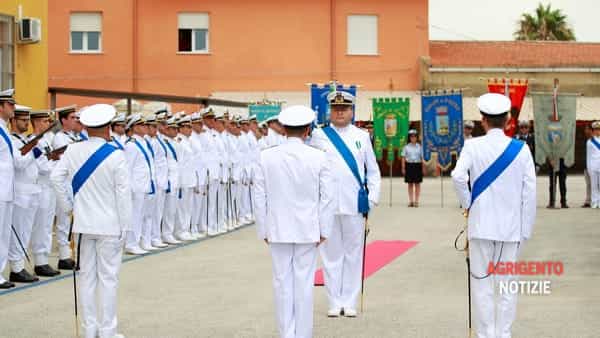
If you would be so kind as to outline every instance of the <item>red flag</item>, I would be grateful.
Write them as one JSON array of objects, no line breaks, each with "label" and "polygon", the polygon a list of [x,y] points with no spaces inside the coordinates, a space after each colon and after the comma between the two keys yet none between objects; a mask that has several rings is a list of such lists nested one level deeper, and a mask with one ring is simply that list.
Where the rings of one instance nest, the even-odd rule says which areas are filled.
[{"label": "red flag", "polygon": [[507,95],[511,101],[511,114],[504,131],[507,136],[512,137],[514,136],[518,128],[518,122],[519,116],[528,88],[528,80],[514,79],[488,79],[488,91],[491,93],[497,93]]}]

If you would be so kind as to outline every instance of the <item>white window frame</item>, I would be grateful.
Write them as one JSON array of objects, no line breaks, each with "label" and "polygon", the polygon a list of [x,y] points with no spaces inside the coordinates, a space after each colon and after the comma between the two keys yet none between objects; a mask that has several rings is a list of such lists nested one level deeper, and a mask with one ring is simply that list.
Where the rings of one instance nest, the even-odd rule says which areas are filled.
[{"label": "white window frame", "polygon": [[[347,35],[346,42],[346,54],[350,56],[379,56],[379,16],[375,14],[349,14],[346,18],[347,23],[346,26],[346,31]],[[366,17],[375,19],[375,51],[361,51],[355,50],[361,48],[352,48],[351,37],[351,17]]]},{"label": "white window frame", "polygon": [[[87,31],[83,30],[73,30],[69,26],[69,53],[76,54],[99,54],[103,53],[102,44],[102,12],[70,12],[70,20],[73,15],[80,14],[97,14],[100,18],[100,30],[91,30]],[[82,50],[73,50],[72,32],[78,32],[82,33]],[[88,33],[93,32],[98,33],[98,50],[90,50],[88,43]]]},{"label": "white window frame", "polygon": [[[191,30],[191,51],[179,51],[179,40],[178,43],[177,54],[210,54],[210,13],[206,12],[179,12],[178,15],[178,25],[177,29],[179,34],[179,30],[183,29],[187,29]],[[180,19],[180,15],[206,15],[207,21],[206,28],[193,28],[181,27]],[[201,30],[206,30],[206,49],[202,50],[196,50],[196,36],[195,32]]]},{"label": "white window frame", "polygon": [[[11,15],[0,14],[0,19],[6,26],[8,31],[7,40],[3,40],[0,36],[0,42],[6,48],[0,49],[0,90],[5,90],[10,88],[14,88],[15,78],[15,64],[14,51],[15,47],[14,30],[15,20]],[[7,63],[3,63],[4,59],[6,59]]]}]

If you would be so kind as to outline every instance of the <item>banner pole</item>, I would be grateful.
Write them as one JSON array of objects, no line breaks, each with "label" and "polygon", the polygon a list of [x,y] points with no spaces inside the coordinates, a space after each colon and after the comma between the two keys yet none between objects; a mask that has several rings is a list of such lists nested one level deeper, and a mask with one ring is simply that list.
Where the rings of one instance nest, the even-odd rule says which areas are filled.
[{"label": "banner pole", "polygon": [[441,166],[440,169],[440,179],[441,197],[441,207],[444,208],[444,199],[443,178],[444,170]]},{"label": "banner pole", "polygon": [[[391,158],[388,164],[389,164],[389,180],[390,184],[389,197],[389,206],[391,209],[392,205],[392,195],[393,189],[392,185],[393,181],[393,169],[394,157],[391,157]],[[391,144],[391,138],[388,138],[388,146],[389,144],[388,153],[388,158],[390,158],[389,152],[392,151],[393,153],[393,147]]]}]

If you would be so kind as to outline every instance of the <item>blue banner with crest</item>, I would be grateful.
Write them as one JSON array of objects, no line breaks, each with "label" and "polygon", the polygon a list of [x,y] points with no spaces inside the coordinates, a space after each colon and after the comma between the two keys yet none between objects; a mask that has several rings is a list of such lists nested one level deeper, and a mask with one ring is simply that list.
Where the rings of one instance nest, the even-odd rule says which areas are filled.
[{"label": "blue banner with crest", "polygon": [[317,114],[317,122],[320,126],[329,122],[330,118],[329,104],[327,100],[327,95],[335,90],[347,92],[351,94],[356,97],[356,86],[352,85],[348,87],[344,87],[343,85],[339,84],[330,83],[322,86],[318,86],[317,84],[311,84],[311,107]]},{"label": "blue banner with crest", "polygon": [[452,154],[459,154],[462,148],[464,140],[463,133],[463,118],[462,93],[450,93],[452,94],[432,95],[422,95],[422,109],[423,157],[425,161],[430,161],[432,153],[437,153],[437,161],[441,168],[445,170],[451,166],[452,162]]}]

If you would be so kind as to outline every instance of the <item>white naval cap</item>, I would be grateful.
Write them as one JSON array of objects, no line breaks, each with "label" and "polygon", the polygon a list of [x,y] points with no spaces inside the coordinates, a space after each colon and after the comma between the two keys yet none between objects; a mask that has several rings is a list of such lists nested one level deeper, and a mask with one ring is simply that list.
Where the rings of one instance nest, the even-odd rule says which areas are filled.
[{"label": "white naval cap", "polygon": [[177,118],[173,116],[166,120],[167,125],[170,127],[178,127],[177,120]]},{"label": "white naval cap", "polygon": [[124,113],[118,113],[113,119],[111,122],[117,124],[124,124],[126,120],[126,114]]},{"label": "white naval cap", "polygon": [[508,113],[511,107],[511,102],[509,98],[504,95],[496,93],[487,93],[480,96],[477,101],[477,106],[481,113],[488,115],[496,116]]},{"label": "white naval cap", "polygon": [[126,129],[130,129],[135,125],[143,122],[142,114],[140,113],[136,113],[129,116],[129,119],[126,126]]},{"label": "white naval cap", "polygon": [[277,121],[279,118],[280,113],[279,115],[275,115],[271,116],[264,121],[265,122],[267,123],[273,121]]},{"label": "white naval cap", "polygon": [[418,134],[417,130],[413,129],[411,129],[408,131],[408,135],[416,135]]},{"label": "white naval cap", "polygon": [[16,103],[14,98],[15,90],[13,89],[6,89],[8,90],[0,91],[0,102],[9,102],[14,104]]},{"label": "white naval cap", "polygon": [[184,116],[180,118],[177,122],[181,125],[189,125],[191,122],[191,116],[189,115],[184,115]]},{"label": "white naval cap", "polygon": [[464,127],[473,129],[475,124],[472,120],[467,120],[465,121],[464,122]]},{"label": "white naval cap", "polygon": [[518,124],[519,128],[520,127],[524,126],[529,127],[529,121],[525,120],[520,120]]},{"label": "white naval cap", "polygon": [[252,114],[254,115],[250,115],[248,118],[248,121],[256,121],[257,119],[257,118],[256,114]]},{"label": "white naval cap", "polygon": [[16,104],[14,110],[14,114],[17,115],[29,116],[31,112],[32,108],[27,106]]},{"label": "white naval cap", "polygon": [[347,92],[341,91],[334,91],[327,95],[327,99],[330,105],[354,105],[355,101],[355,96]]},{"label": "white naval cap", "polygon": [[591,128],[594,129],[600,129],[600,121],[594,121],[593,123],[592,121]]},{"label": "white naval cap", "polygon": [[215,117],[215,111],[211,108],[213,107],[208,107],[202,110],[204,111],[200,112],[202,113],[202,117],[204,118],[209,117]]},{"label": "white naval cap", "polygon": [[202,116],[200,112],[196,112],[192,114],[191,115],[191,121],[194,122],[201,122],[202,118]]},{"label": "white naval cap", "polygon": [[296,127],[310,125],[314,121],[316,116],[315,112],[311,109],[305,106],[299,105],[294,105],[296,106],[291,106],[282,110],[278,117],[280,123],[285,126]]},{"label": "white naval cap", "polygon": [[96,105],[88,106],[81,110],[80,118],[80,122],[85,126],[90,128],[101,127],[109,124],[116,114],[116,109],[112,105],[106,104],[94,104]]},{"label": "white naval cap", "polygon": [[156,124],[157,121],[156,116],[155,114],[148,114],[144,116],[144,123],[147,124]]},{"label": "white naval cap", "polygon": [[214,114],[215,119],[219,120],[220,119],[224,119],[225,115],[226,114],[222,111],[216,111]]}]

